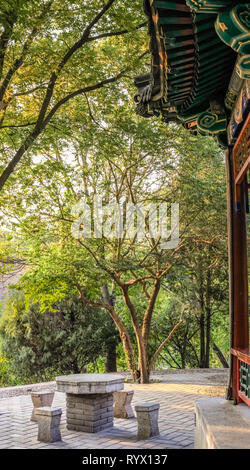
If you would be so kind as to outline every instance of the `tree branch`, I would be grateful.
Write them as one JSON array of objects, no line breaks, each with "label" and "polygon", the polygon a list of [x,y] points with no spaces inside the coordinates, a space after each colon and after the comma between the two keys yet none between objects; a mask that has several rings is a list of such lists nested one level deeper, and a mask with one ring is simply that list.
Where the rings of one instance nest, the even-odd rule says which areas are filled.
[{"label": "tree branch", "polygon": [[[134,31],[130,30],[125,30],[127,29],[115,32],[104,33],[94,36],[88,38],[86,42],[89,42],[104,38],[110,37],[123,35]],[[149,23],[146,21],[135,27],[136,31],[137,30],[143,27]]]},{"label": "tree branch", "polygon": [[42,127],[44,128],[54,115],[56,112],[60,107],[71,99],[75,97],[101,88],[108,84],[113,83],[117,81],[124,75],[125,71],[125,70],[113,77],[104,80],[94,85],[92,85],[76,90],[73,92],[67,95],[58,102],[56,104],[51,110],[46,117],[42,123]]},{"label": "tree branch", "polygon": [[[80,39],[74,43],[74,44],[66,53],[54,72],[52,73],[48,84],[46,93],[41,106],[35,126],[35,127],[27,137],[10,162],[4,170],[0,178],[0,191],[22,157],[50,121],[58,109],[64,104],[76,96],[101,88],[107,84],[117,81],[125,72],[125,70],[121,72],[117,75],[108,79],[106,79],[92,86],[91,85],[75,91],[69,94],[59,101],[56,104],[45,117],[47,111],[51,100],[58,75],[75,51],[79,49],[86,41],[92,28],[107,11],[116,0],[109,0],[99,13],[94,18],[85,29]],[[145,54],[144,52],[139,58],[143,57]],[[54,1],[51,0],[50,4]]]},{"label": "tree branch", "polygon": [[4,29],[0,37],[0,79],[1,81],[3,69],[5,57],[5,55],[11,35],[12,35],[14,25],[17,19],[18,13],[17,7],[11,11],[6,11],[2,10],[2,15],[6,16],[6,21],[4,26]]},{"label": "tree branch", "polygon": [[[122,76],[123,72],[122,72],[114,77],[104,80],[97,84],[90,86],[84,88],[76,91],[68,95],[58,102],[52,109],[44,121],[42,121],[39,126],[37,119],[36,124],[34,130],[30,133],[5,169],[0,177],[0,192],[9,177],[24,154],[30,147],[32,144],[41,133],[49,122],[56,112],[61,106],[72,98],[83,93],[84,93],[98,89],[109,83],[115,82]],[[46,104],[45,101],[42,106],[42,109],[39,115],[40,117],[44,114],[45,110],[49,103],[46,100]],[[48,94],[46,94],[47,98],[50,99]]]},{"label": "tree branch", "polygon": [[[38,30],[37,26],[35,26],[26,40],[23,47],[21,55],[17,58],[12,66],[8,71],[4,79],[0,88],[0,102],[2,101],[6,90],[12,78],[15,73],[21,66],[32,42],[38,31]],[[50,0],[46,7],[43,11],[38,18],[38,23],[43,19],[50,9],[52,4],[55,0]]]},{"label": "tree branch", "polygon": [[133,279],[124,283],[125,286],[130,287],[134,285],[139,282],[142,282],[148,279],[152,279],[156,278],[152,275],[147,275],[139,278]]},{"label": "tree branch", "polygon": [[160,289],[161,283],[160,279],[156,279],[154,283],[153,291],[149,300],[147,309],[145,313],[143,321],[142,334],[145,344],[147,344],[150,332],[150,328],[152,316],[153,311],[158,294]]},{"label": "tree branch", "polygon": [[122,288],[124,287],[124,285],[121,281],[119,277],[116,273],[112,271],[101,263],[100,261],[90,248],[78,239],[78,242],[89,252],[96,262],[99,267],[110,275],[111,278],[114,279],[117,284]]},{"label": "tree branch", "polygon": [[95,307],[104,308],[109,312],[112,319],[118,328],[121,339],[124,346],[125,353],[127,357],[129,367],[132,375],[135,380],[136,374],[136,366],[134,358],[134,350],[127,329],[119,317],[115,312],[114,307],[104,302],[96,302],[92,301],[87,297],[85,296],[81,287],[78,283],[74,283],[80,293],[80,297],[82,301],[91,305]]},{"label": "tree branch", "polygon": [[36,124],[36,122],[32,122],[30,123],[15,125],[6,125],[0,126],[0,130],[6,128],[18,128],[31,126]]},{"label": "tree branch", "polygon": [[181,325],[183,322],[183,314],[185,309],[183,309],[181,313],[180,319],[178,323],[177,323],[171,331],[168,336],[162,343],[157,350],[154,355],[150,362],[149,369],[150,370],[152,370],[154,364],[161,351],[164,347],[169,341],[175,332]]},{"label": "tree branch", "polygon": [[[109,0],[108,2],[102,9],[94,18],[85,29],[80,39],[74,43],[72,47],[67,51],[58,65],[56,69],[51,75],[45,96],[38,117],[36,127],[39,128],[43,121],[52,97],[54,88],[58,77],[60,73],[66,64],[75,52],[81,48],[86,42],[92,28],[102,17],[116,0]],[[75,96],[74,94],[70,94],[68,99]],[[54,113],[50,114],[49,112],[50,117],[49,120],[50,120]],[[61,103],[68,101],[68,100],[65,101],[61,100]],[[56,105],[53,109],[57,110]]]}]

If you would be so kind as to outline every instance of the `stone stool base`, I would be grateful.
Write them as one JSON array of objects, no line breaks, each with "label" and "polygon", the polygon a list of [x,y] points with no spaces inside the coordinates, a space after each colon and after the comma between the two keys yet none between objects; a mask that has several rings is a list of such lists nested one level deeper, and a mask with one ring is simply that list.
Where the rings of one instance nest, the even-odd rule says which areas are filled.
[{"label": "stone stool base", "polygon": [[36,414],[38,425],[38,440],[42,442],[52,442],[61,441],[60,424],[62,409],[60,408],[43,407],[36,410]]},{"label": "stone stool base", "polygon": [[54,397],[54,392],[46,391],[41,391],[39,392],[32,392],[31,394],[31,398],[34,406],[31,417],[31,421],[37,421],[37,419],[36,412],[37,408],[46,407],[50,407],[52,404]]},{"label": "stone stool base", "polygon": [[114,392],[114,417],[118,418],[122,418],[126,419],[134,417],[134,413],[131,404],[133,398],[134,392],[135,391],[116,391],[118,392]]},{"label": "stone stool base", "polygon": [[151,437],[159,435],[158,420],[158,414],[160,405],[157,403],[141,403],[143,404],[136,405],[135,408],[137,414],[138,426],[138,434],[137,436],[138,440],[143,440],[148,439]]},{"label": "stone stool base", "polygon": [[113,393],[93,394],[74,394],[66,393],[67,423],[67,429],[72,430],[94,433],[113,426]]}]

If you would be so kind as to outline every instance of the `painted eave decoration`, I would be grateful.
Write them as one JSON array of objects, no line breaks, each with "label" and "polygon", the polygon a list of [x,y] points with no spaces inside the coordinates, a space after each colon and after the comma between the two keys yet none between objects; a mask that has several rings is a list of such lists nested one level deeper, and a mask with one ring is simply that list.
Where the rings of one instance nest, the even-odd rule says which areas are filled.
[{"label": "painted eave decoration", "polygon": [[240,131],[242,122],[249,111],[250,98],[249,93],[250,65],[250,3],[233,0],[144,0],[144,11],[148,18],[148,31],[150,38],[149,46],[151,55],[151,70],[148,74],[136,77],[135,82],[138,91],[135,96],[136,108],[137,113],[145,117],[149,117],[155,115],[161,117],[165,122],[174,121],[180,122],[192,132],[215,136],[221,145],[225,146],[232,142]]}]

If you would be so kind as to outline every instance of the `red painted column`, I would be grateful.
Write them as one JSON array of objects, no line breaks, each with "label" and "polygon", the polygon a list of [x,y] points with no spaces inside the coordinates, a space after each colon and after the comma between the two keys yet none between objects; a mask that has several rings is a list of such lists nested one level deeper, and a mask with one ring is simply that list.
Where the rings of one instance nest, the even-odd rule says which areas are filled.
[{"label": "red painted column", "polygon": [[[248,309],[248,264],[247,241],[246,212],[246,183],[245,179],[241,184],[237,186],[237,195],[234,183],[233,185],[233,192],[234,198],[232,206],[232,282],[232,287],[233,291],[232,296],[233,319],[232,324],[232,347],[237,350],[247,351],[249,346]],[[238,403],[238,387],[237,358],[233,356],[232,371],[232,396]]]}]

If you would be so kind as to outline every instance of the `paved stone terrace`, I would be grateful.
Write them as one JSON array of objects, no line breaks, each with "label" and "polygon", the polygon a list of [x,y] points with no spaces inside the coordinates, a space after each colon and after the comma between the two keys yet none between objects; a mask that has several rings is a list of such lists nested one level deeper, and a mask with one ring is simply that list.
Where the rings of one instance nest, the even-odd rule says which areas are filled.
[{"label": "paved stone terrace", "polygon": [[138,441],[136,437],[137,431],[137,419],[115,419],[113,428],[93,434],[66,430],[65,394],[57,392],[55,394],[53,405],[62,407],[63,411],[61,425],[62,441],[51,444],[42,443],[37,441],[37,424],[30,421],[33,406],[30,395],[22,395],[0,399],[0,449],[39,449],[127,449],[192,449],[194,444],[194,403],[197,398],[211,396],[220,396],[224,395],[227,378],[226,370],[199,370],[194,373],[184,371],[180,373],[154,374],[152,378],[155,382],[145,385],[125,384],[125,389],[134,390],[133,405],[143,402],[150,402],[154,401],[160,403],[159,422],[160,436],[152,438],[147,441]]}]

